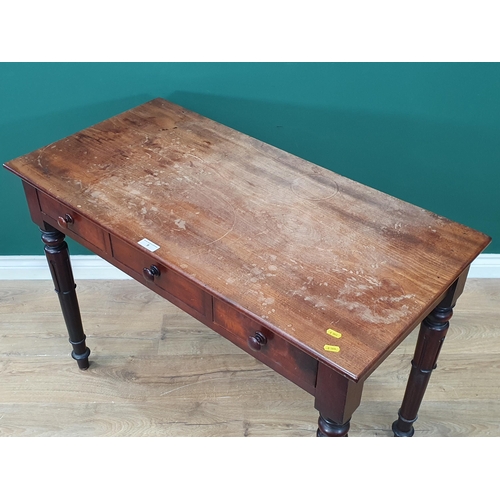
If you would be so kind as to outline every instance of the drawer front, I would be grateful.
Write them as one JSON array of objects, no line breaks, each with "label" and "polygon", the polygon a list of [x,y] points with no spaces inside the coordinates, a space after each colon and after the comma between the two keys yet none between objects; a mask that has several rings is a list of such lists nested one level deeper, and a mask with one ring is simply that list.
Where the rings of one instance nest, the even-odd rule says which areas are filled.
[{"label": "drawer front", "polygon": [[[316,360],[281,337],[276,335],[265,327],[222,300],[213,298],[213,317],[214,329],[220,332],[227,338],[259,360],[312,394],[314,394],[318,364]],[[265,338],[265,343],[261,344],[256,339],[262,339],[261,335]],[[256,344],[259,349],[255,351]]]},{"label": "drawer front", "polygon": [[55,222],[54,226],[70,236],[75,234],[93,245],[102,251],[106,251],[105,237],[106,233],[99,227],[92,222],[53,198],[39,191],[38,195],[41,211]]},{"label": "drawer front", "polygon": [[[211,306],[211,296],[196,284],[192,282],[187,278],[157,261],[152,253],[146,250],[143,251],[134,247],[118,238],[111,236],[111,240],[113,257],[121,263],[122,265],[136,273],[135,278],[149,286],[157,286],[175,298],[179,300],[189,308],[205,316],[210,316]],[[144,274],[144,269],[152,269],[153,265],[160,275],[149,274],[149,280]]]}]

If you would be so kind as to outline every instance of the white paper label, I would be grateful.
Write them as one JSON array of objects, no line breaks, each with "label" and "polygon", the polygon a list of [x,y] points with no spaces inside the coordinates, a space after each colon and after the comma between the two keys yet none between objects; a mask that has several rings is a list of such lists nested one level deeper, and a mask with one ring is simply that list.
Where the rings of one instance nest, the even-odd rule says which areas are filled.
[{"label": "white paper label", "polygon": [[151,251],[152,253],[160,248],[160,246],[156,244],[145,238],[138,242],[138,244]]}]

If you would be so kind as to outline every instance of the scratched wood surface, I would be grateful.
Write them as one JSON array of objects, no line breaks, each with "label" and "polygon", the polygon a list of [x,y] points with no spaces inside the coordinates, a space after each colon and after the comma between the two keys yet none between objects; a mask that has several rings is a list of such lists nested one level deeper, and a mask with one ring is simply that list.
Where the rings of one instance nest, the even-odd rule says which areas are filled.
[{"label": "scratched wood surface", "polygon": [[[81,373],[69,355],[70,349],[56,296],[51,281],[0,281],[0,436],[291,436],[314,437],[318,413],[313,409],[313,397],[139,284],[133,281],[96,281],[79,281],[78,290],[88,339],[92,352],[90,370]],[[500,308],[500,280],[470,280],[458,304],[436,369],[433,374],[415,426],[417,436],[500,436]],[[416,338],[414,331],[366,381],[362,400],[352,419],[350,437],[388,436],[402,399]]]},{"label": "scratched wood surface", "polygon": [[[135,244],[145,237],[160,246],[151,258],[167,263],[218,296],[234,303],[298,346],[356,380],[370,372],[422,318],[423,314],[490,241],[485,235],[350,180],[159,98],[30,154],[7,163],[8,168],[119,237]],[[335,343],[325,332],[330,328],[343,334]],[[326,352],[323,345],[336,343],[340,352]]]}]

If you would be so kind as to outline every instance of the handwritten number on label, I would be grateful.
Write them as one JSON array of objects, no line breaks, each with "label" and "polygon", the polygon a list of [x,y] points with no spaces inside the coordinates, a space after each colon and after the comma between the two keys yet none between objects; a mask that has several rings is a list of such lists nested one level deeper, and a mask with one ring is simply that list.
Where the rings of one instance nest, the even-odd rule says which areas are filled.
[{"label": "handwritten number on label", "polygon": [[341,338],[342,336],[342,334],[332,329],[328,329],[327,328],[326,333],[336,338]]},{"label": "handwritten number on label", "polygon": [[339,346],[329,345],[324,345],[324,349],[325,351],[334,352],[338,352],[340,351],[340,347]]}]

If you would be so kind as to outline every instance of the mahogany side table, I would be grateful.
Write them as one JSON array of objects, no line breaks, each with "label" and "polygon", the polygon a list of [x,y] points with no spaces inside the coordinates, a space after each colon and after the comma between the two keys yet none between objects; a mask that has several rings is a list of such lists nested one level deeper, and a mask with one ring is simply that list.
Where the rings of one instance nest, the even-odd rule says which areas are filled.
[{"label": "mahogany side table", "polygon": [[395,436],[411,436],[424,393],[448,329],[453,307],[463,290],[470,264],[491,240],[486,235],[351,180],[162,99],[158,98],[5,164],[7,168],[22,179],[32,219],[41,229],[45,252],[68,330],[73,356],[81,369],[89,368],[89,351],[82,325],[65,236],[66,234],[200,321],[311,394],[319,416],[317,436],[347,436],[351,416],[360,403],[364,381],[420,322],[421,326],[405,395],[393,429]]}]

